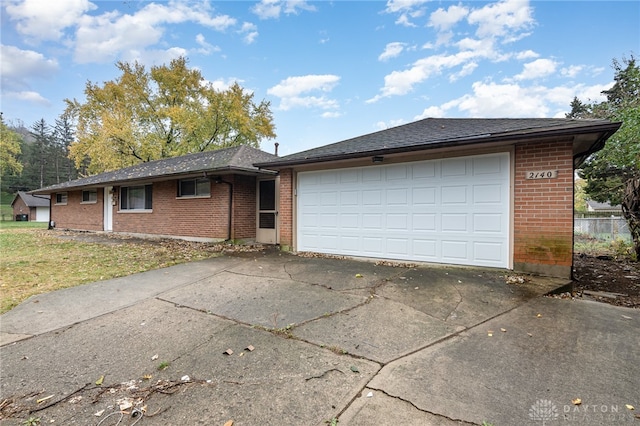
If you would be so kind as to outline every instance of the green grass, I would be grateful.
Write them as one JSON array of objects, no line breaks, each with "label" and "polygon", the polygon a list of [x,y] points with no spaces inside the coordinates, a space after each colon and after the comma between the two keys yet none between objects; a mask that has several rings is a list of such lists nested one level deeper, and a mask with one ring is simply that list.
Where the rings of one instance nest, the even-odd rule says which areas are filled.
[{"label": "green grass", "polygon": [[2,192],[0,195],[0,221],[9,218],[13,219],[13,210],[11,204],[15,196],[6,192]]},{"label": "green grass", "polygon": [[46,229],[46,225],[29,222],[4,222],[0,228],[0,313],[9,310],[29,297],[42,293],[95,281],[109,279],[219,255],[221,247],[214,245],[174,240],[131,242],[126,239],[115,239],[110,244],[90,243],[60,238],[65,232]]},{"label": "green grass", "polygon": [[33,222],[11,221],[0,221],[0,230],[5,230],[28,229],[47,229],[49,223],[43,222]]}]

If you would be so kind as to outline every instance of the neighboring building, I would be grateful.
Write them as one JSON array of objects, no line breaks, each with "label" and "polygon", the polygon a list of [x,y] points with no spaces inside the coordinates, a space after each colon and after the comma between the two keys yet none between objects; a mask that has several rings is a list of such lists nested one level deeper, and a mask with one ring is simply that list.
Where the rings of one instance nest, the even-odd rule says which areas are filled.
[{"label": "neighboring building", "polygon": [[11,204],[13,211],[14,220],[19,221],[49,222],[50,197],[48,195],[42,196],[36,196],[22,191],[18,191]]},{"label": "neighboring building", "polygon": [[138,235],[174,237],[197,241],[212,241],[254,239],[266,243],[276,243],[276,215],[277,177],[275,172],[256,168],[253,163],[276,159],[274,155],[246,146],[241,146],[149,162],[36,190],[33,194],[50,194],[52,198],[51,219],[57,228],[79,230],[114,232]]},{"label": "neighboring building", "polygon": [[621,124],[600,120],[543,119],[426,119],[283,157],[276,156],[245,146],[156,161],[33,191],[52,195],[51,218],[59,228],[177,237],[198,240],[254,239],[258,242],[280,244],[283,249],[359,257],[491,267],[570,278],[573,264],[573,171],[592,153],[600,150]]},{"label": "neighboring building", "polygon": [[599,213],[603,213],[615,215],[622,215],[622,207],[619,205],[612,206],[611,204],[605,202],[605,203],[598,202],[591,200],[586,200],[587,210],[589,212]]},{"label": "neighboring building", "polygon": [[573,260],[573,172],[590,154],[599,150],[621,124],[602,120],[538,119],[425,119],[419,121],[260,163],[255,166],[279,171],[280,178],[279,242],[292,250],[373,258],[494,267],[570,278]]}]

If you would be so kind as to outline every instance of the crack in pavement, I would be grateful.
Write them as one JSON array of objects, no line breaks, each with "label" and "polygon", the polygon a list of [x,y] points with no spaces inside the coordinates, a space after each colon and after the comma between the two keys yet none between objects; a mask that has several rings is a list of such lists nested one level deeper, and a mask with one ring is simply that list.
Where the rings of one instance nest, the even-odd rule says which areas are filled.
[{"label": "crack in pavement", "polygon": [[462,302],[463,298],[462,294],[458,288],[454,283],[449,284],[455,289],[458,294],[459,298],[459,299],[455,307],[449,313],[444,319],[446,323],[450,317],[455,313]]},{"label": "crack in pavement", "polygon": [[[381,393],[390,398],[400,401],[409,405],[420,412],[428,414],[451,421],[456,422],[463,425],[470,425],[474,426],[479,424],[470,422],[460,419],[455,419],[448,416],[442,414],[429,411],[421,408],[414,404],[413,402],[391,394],[382,389],[367,386],[363,389],[370,389]],[[343,414],[346,409],[339,414]]]}]

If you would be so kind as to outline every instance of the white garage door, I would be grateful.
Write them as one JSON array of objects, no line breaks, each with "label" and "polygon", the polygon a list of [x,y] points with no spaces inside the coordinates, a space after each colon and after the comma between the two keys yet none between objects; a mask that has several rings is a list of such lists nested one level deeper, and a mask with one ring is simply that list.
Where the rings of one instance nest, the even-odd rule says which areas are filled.
[{"label": "white garage door", "polygon": [[297,193],[297,250],[323,253],[391,259],[498,267],[509,267],[509,153],[385,165],[298,173]]}]

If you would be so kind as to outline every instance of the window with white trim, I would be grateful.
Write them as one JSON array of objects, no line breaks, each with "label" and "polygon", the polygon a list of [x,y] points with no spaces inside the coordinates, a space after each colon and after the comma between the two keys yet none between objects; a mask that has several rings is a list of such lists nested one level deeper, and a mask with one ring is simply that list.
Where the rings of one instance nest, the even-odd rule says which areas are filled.
[{"label": "window with white trim", "polygon": [[152,184],[147,185],[125,186],[120,188],[120,210],[152,210]]},{"label": "window with white trim", "polygon": [[64,193],[56,193],[56,200],[55,204],[60,205],[65,205],[67,204],[68,196],[67,192],[62,192]]},{"label": "window with white trim", "polygon": [[89,190],[83,190],[82,193],[82,203],[96,203],[97,201],[97,191],[96,189],[93,189]]},{"label": "window with white trim", "polygon": [[210,196],[210,192],[211,184],[209,178],[195,178],[191,179],[183,179],[178,181],[178,198],[195,197],[206,197]]}]

